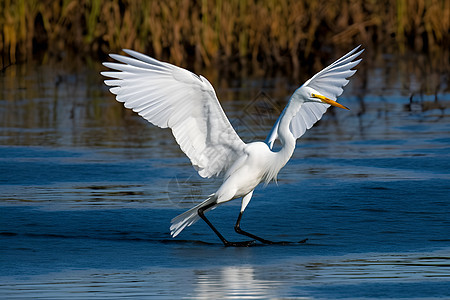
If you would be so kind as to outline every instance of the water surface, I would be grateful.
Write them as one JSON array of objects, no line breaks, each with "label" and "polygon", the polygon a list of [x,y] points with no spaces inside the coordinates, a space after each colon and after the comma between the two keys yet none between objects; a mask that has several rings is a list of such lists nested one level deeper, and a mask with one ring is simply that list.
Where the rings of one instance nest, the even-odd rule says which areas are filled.
[{"label": "water surface", "polygon": [[[278,182],[257,189],[241,223],[244,229],[268,239],[296,241],[308,238],[307,243],[284,246],[257,245],[249,248],[225,248],[204,223],[198,221],[173,240],[169,233],[170,219],[203,199],[217,188],[219,181],[203,180],[195,173],[168,130],[156,129],[114,101],[98,74],[99,65],[72,69],[59,65],[37,66],[30,64],[9,67],[0,75],[0,294],[9,299],[132,298],[284,298],[303,297],[307,299],[352,298],[447,298],[450,279],[450,133],[450,96],[445,75],[430,77],[435,79],[420,85],[418,74],[365,66],[355,76],[340,99],[351,111],[331,109],[324,118],[302,137],[292,159],[280,173]],[[225,111],[244,140],[264,139],[290,94],[299,84],[289,77],[249,78],[238,81],[216,80],[212,77]],[[244,240],[232,231],[241,203],[233,201],[209,213],[211,221],[231,240]]]}]

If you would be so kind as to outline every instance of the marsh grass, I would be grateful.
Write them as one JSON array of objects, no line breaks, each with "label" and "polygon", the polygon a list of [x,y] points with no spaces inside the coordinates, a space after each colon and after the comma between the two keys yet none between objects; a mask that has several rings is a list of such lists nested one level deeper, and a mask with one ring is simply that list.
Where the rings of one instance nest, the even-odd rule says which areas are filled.
[{"label": "marsh grass", "polygon": [[313,63],[320,64],[320,53],[339,48],[347,49],[361,43],[368,48],[399,52],[414,51],[444,57],[444,64],[448,65],[449,50],[450,2],[446,0],[367,0],[292,1],[288,0],[232,0],[202,1],[174,0],[159,1],[91,0],[64,0],[60,1],[42,0],[0,0],[0,48],[3,67],[19,60],[25,60],[40,52],[44,52],[51,56],[57,56],[67,52],[100,56],[106,53],[116,52],[123,48],[131,48],[177,64],[185,64],[188,59],[192,64],[208,65],[237,61],[241,64],[259,64],[265,67],[288,65],[296,69],[302,61],[315,57]]}]

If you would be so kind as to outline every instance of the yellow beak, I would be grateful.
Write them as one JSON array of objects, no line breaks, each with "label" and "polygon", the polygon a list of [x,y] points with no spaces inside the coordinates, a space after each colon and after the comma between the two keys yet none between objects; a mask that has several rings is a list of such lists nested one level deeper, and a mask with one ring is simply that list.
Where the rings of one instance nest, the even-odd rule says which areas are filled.
[{"label": "yellow beak", "polygon": [[312,98],[313,97],[320,99],[323,102],[330,105],[344,109],[350,110],[346,107],[341,104],[337,103],[337,102],[326,97],[321,95],[316,94],[312,94]]}]

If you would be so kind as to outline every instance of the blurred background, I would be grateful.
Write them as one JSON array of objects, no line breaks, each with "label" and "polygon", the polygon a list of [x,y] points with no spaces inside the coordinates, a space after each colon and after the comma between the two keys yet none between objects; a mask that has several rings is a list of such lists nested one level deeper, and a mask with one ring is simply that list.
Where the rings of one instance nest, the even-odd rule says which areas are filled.
[{"label": "blurred background", "polygon": [[147,53],[159,59],[169,60],[173,63],[186,66],[224,68],[236,62],[241,69],[249,69],[253,71],[280,69],[298,74],[300,65],[307,61],[308,68],[317,68],[336,51],[346,51],[358,44],[363,44],[371,58],[386,53],[406,55],[423,54],[431,67],[448,72],[450,49],[450,3],[445,0],[369,0],[293,1],[287,0],[239,1],[177,1],[173,0],[163,1],[74,1],[0,0],[0,37],[1,69],[17,62],[37,59],[42,62],[51,59],[86,60],[104,58],[106,54],[128,48]]}]

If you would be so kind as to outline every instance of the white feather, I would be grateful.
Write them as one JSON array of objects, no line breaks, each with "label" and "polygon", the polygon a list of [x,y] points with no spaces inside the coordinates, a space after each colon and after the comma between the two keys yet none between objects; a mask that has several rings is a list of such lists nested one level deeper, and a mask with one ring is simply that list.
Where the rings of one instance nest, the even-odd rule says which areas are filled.
[{"label": "white feather", "polygon": [[186,70],[167,63],[162,62],[131,50],[124,50],[130,57],[114,54],[110,56],[121,63],[106,62],[105,66],[117,72],[106,71],[101,74],[114,79],[105,80],[105,84],[113,87],[109,90],[116,95],[117,101],[123,102],[125,107],[131,109],[153,124],[162,128],[171,128],[176,140],[195,168],[202,177],[211,177],[226,173],[234,161],[241,156],[245,145],[231,125],[218,101],[215,91],[211,85],[204,77],[196,75]]},{"label": "white feather", "polygon": [[[320,94],[332,100],[336,100],[343,92],[343,87],[347,85],[349,81],[347,78],[353,75],[357,70],[350,70],[359,63],[362,59],[354,60],[365,50],[356,51],[361,47],[359,46],[354,49],[333,63],[316,74],[293,93],[286,108],[293,107],[288,104],[295,100],[304,89],[306,87],[312,88]],[[323,115],[326,111],[329,105],[315,102],[305,102],[294,108],[298,110],[292,120],[290,125],[290,129],[296,140],[303,135],[307,129],[310,129]],[[273,127],[265,141],[272,150],[273,144],[278,137],[278,129],[279,123],[283,115],[283,112]]]}]

